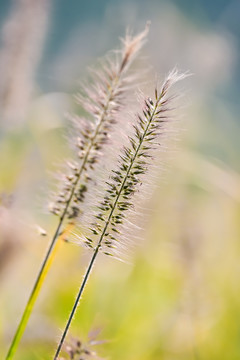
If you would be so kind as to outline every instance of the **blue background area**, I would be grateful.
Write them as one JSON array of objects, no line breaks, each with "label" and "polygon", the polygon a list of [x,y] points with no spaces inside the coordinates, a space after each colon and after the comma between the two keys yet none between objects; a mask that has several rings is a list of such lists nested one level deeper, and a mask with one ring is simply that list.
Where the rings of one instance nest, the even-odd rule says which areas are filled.
[{"label": "blue background area", "polygon": [[[106,9],[111,5],[116,4],[121,4],[127,7],[132,4],[137,8],[139,15],[145,14],[146,20],[151,19],[152,9],[157,6],[160,7],[169,2],[156,0],[136,0],[130,1],[126,0],[121,1],[117,0],[89,0],[87,1],[73,0],[68,1],[64,0],[54,0],[52,3],[52,10],[50,24],[44,53],[38,72],[44,74],[45,68],[49,62],[53,60],[55,56],[63,46],[69,39],[74,29],[82,23],[93,21],[103,27],[105,26],[104,22]],[[203,0],[184,0],[178,1],[170,1],[194,23],[201,27],[214,28],[221,28],[233,34],[237,42],[239,51],[240,35],[240,23],[239,19],[240,9],[240,2],[237,0],[217,0],[213,1]],[[0,1],[0,19],[1,24],[11,7],[11,1],[5,0]],[[50,84],[44,83],[40,76],[41,85],[48,88]],[[122,31],[125,27],[125,24],[122,24]],[[134,24],[128,24],[134,28]],[[116,18],[116,23],[120,20]],[[238,73],[238,81],[239,79],[239,71]]]}]

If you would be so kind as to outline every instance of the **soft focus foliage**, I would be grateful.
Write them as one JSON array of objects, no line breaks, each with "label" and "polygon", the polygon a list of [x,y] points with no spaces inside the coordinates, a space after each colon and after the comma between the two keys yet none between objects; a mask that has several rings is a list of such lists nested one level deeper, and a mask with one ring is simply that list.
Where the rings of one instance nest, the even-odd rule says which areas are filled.
[{"label": "soft focus foliage", "polygon": [[[18,92],[23,105],[18,120],[16,103],[12,102],[12,113],[1,107],[0,142],[0,299],[0,358],[3,358],[26,301],[50,237],[56,225],[56,218],[45,213],[52,184],[52,172],[56,172],[60,162],[71,155],[64,137],[68,124],[65,114],[76,110],[71,95],[78,87],[77,79],[82,79],[87,65],[94,63],[96,57],[104,54],[106,49],[116,46],[116,39],[128,25],[135,30],[142,29],[147,19],[151,20],[149,40],[144,53],[148,55],[147,64],[153,64],[162,77],[175,65],[184,70],[188,69],[195,75],[185,81],[184,87],[190,90],[182,107],[176,151],[169,142],[170,154],[164,160],[163,170],[158,176],[159,187],[152,198],[144,203],[144,211],[151,212],[151,218],[133,256],[131,265],[115,261],[107,257],[100,258],[84,295],[81,306],[71,328],[72,335],[85,340],[90,329],[99,325],[103,330],[101,336],[109,341],[97,347],[100,357],[118,360],[161,360],[186,359],[237,360],[240,356],[239,337],[240,325],[240,269],[239,220],[240,216],[239,133],[239,72],[236,65],[239,58],[239,3],[235,1],[204,1],[162,2],[151,0],[147,2],[126,0],[122,2],[91,1],[79,10],[77,1],[73,1],[71,8],[65,1],[53,2],[52,8],[45,7],[40,10],[42,25],[37,27],[36,37],[25,37],[24,49],[33,53],[32,63],[23,69],[20,61],[26,54],[1,68],[1,73],[11,74],[19,72],[6,90],[5,83],[0,80],[0,96],[4,93],[8,95],[8,106]],[[46,359],[54,350],[56,340],[70,310],[89,255],[80,246],[64,242],[55,260],[16,356],[16,360]],[[21,14],[19,7],[10,13],[6,1],[1,3],[1,29],[7,29],[7,22]],[[13,50],[2,39],[0,51],[0,59],[10,58]],[[50,25],[44,53],[42,48],[47,18]],[[11,95],[14,79],[19,87]],[[147,93],[152,84],[144,84]]]}]

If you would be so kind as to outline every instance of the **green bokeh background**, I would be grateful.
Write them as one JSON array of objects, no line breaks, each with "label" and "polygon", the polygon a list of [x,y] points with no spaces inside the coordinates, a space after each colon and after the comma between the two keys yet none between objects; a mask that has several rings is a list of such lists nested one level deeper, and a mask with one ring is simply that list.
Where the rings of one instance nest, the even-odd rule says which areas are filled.
[{"label": "green bokeh background", "polygon": [[[183,108],[179,110],[178,141],[169,146],[170,155],[163,154],[164,172],[159,174],[158,186],[151,201],[145,205],[151,208],[151,215],[143,234],[143,239],[131,256],[131,264],[122,263],[106,257],[99,257],[85,292],[78,312],[71,327],[71,334],[85,340],[89,331],[95,327],[102,327],[100,338],[108,341],[97,349],[103,358],[118,360],[190,360],[194,359],[235,360],[240,359],[240,242],[240,194],[239,89],[240,85],[239,54],[240,26],[239,19],[240,1],[215,0],[175,1],[109,1],[54,0],[47,11],[47,22],[43,44],[31,77],[32,88],[22,119],[1,116],[0,131],[0,251],[4,254],[0,258],[0,358],[3,358],[16,327],[57,220],[46,212],[48,194],[54,185],[54,180],[50,172],[57,172],[59,162],[72,154],[64,138],[68,123],[64,114],[75,109],[72,94],[78,89],[80,81],[86,77],[86,68],[109,50],[118,46],[118,37],[124,35],[127,26],[136,31],[141,30],[148,19],[152,21],[148,40],[143,52],[143,59],[151,68],[148,83],[154,83],[156,71],[161,79],[175,65],[185,71],[189,69],[194,75],[183,84],[186,93],[183,99]],[[55,260],[41,293],[16,356],[16,360],[50,359],[73,303],[90,255],[80,246],[64,243]],[[10,1],[0,1],[0,25],[2,29],[14,11]],[[40,237],[35,231],[35,223],[47,230],[48,237]],[[6,198],[13,195],[13,203],[10,207]],[[6,48],[2,36],[1,52]]]}]

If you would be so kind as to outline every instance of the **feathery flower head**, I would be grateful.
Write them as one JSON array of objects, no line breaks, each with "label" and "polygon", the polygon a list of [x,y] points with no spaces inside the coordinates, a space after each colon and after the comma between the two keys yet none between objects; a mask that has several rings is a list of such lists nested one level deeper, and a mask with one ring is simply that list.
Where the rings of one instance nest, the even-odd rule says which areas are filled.
[{"label": "feathery flower head", "polygon": [[106,343],[106,340],[99,340],[98,338],[101,331],[101,328],[95,328],[91,330],[90,330],[87,341],[83,341],[78,338],[72,338],[68,341],[64,347],[64,351],[66,354],[66,356],[57,359],[60,360],[88,360],[92,359],[99,360],[103,360],[102,356],[100,359],[95,349],[96,347],[105,343]]},{"label": "feathery flower head", "polygon": [[124,247],[125,243],[126,224],[128,223],[127,218],[130,211],[134,211],[134,195],[141,184],[144,180],[144,176],[152,162],[154,153],[159,145],[159,141],[167,129],[167,125],[171,118],[171,104],[174,97],[169,95],[169,90],[173,84],[185,78],[188,74],[183,74],[174,69],[166,78],[160,91],[156,87],[155,92],[155,97],[153,100],[149,97],[145,99],[142,113],[137,115],[137,120],[133,127],[133,135],[129,137],[129,145],[123,147],[122,152],[118,160],[118,167],[111,172],[110,178],[105,185],[105,192],[101,200],[97,206],[97,210],[94,215],[86,232],[83,236],[83,241],[88,247],[101,250],[108,255],[117,255],[120,248]]},{"label": "feathery flower head", "polygon": [[114,59],[107,56],[101,70],[92,72],[92,79],[90,85],[83,88],[84,93],[76,95],[76,100],[86,112],[86,117],[80,117],[76,115],[71,117],[74,128],[75,148],[76,158],[67,163],[67,168],[60,185],[60,189],[55,199],[51,204],[51,212],[62,217],[67,216],[69,220],[81,215],[81,203],[85,200],[85,196],[88,189],[88,183],[92,180],[91,172],[95,169],[95,165],[101,156],[103,148],[110,138],[112,127],[117,121],[119,112],[123,105],[127,90],[132,78],[128,77],[128,69],[132,63],[136,55],[142,46],[148,32],[148,25],[145,30],[135,37],[128,35],[122,41],[123,44],[120,53],[115,53]]}]

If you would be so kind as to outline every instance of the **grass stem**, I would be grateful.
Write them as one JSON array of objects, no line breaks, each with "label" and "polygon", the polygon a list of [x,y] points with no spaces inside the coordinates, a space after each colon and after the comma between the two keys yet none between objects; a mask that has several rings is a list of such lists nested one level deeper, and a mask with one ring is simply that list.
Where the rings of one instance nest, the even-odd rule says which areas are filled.
[{"label": "grass stem", "polygon": [[56,231],[49,248],[43,262],[37,277],[26,306],[19,324],[15,334],[8,352],[6,358],[6,360],[12,359],[15,353],[25,330],[34,305],[41,289],[43,283],[49,270],[52,263],[63,238],[72,228],[73,224],[69,224],[65,231],[59,236],[60,229],[61,227],[62,221],[60,221]]}]

